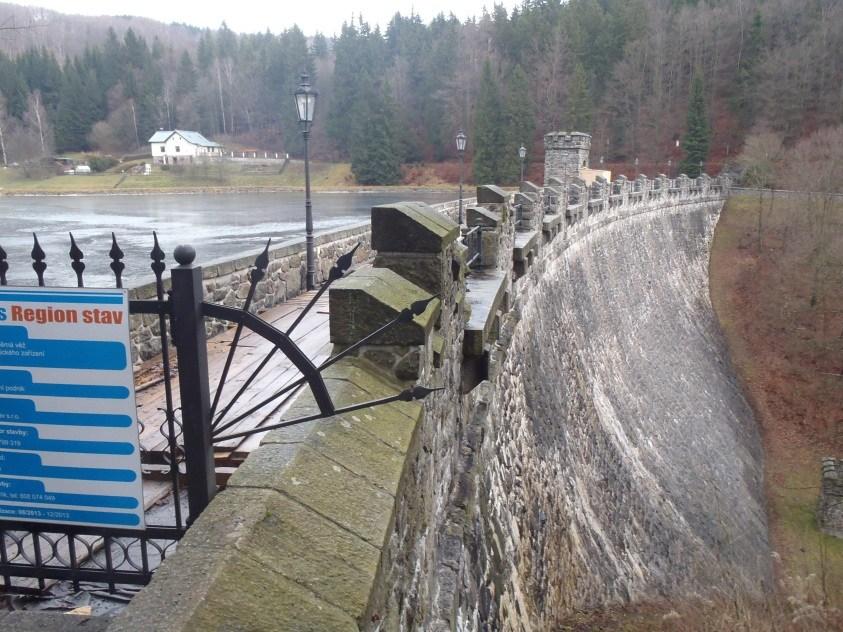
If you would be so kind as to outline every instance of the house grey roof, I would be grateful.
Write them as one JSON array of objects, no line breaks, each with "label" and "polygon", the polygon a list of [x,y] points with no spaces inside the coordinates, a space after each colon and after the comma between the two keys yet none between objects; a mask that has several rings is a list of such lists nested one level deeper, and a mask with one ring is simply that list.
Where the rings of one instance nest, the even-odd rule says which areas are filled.
[{"label": "house grey roof", "polygon": [[165,142],[175,133],[177,133],[190,143],[198,146],[211,147],[222,147],[219,143],[211,141],[204,137],[201,133],[193,131],[175,130],[159,130],[149,139],[148,143],[161,143]]}]

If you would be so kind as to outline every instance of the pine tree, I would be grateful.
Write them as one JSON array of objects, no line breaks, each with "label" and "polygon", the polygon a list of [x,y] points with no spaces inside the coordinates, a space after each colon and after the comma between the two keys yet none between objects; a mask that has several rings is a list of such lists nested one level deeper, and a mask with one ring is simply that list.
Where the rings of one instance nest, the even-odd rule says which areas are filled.
[{"label": "pine tree", "polygon": [[379,88],[380,98],[374,101],[363,98],[359,99],[354,110],[352,137],[351,170],[359,184],[370,185],[385,185],[398,183],[401,177],[399,153],[396,141],[395,122],[395,106],[384,85]]},{"label": "pine tree", "polygon": [[703,81],[698,73],[693,79],[687,115],[687,129],[683,144],[685,156],[679,166],[680,171],[693,178],[698,177],[702,171],[701,166],[708,158],[711,131],[707,117]]},{"label": "pine tree", "polygon": [[329,51],[328,40],[321,32],[317,32],[312,39],[311,51],[314,56],[321,59],[328,57]]},{"label": "pine tree", "polygon": [[19,72],[16,63],[4,55],[0,54],[0,93],[5,100],[6,110],[9,116],[20,119],[26,111],[28,104],[28,86]]},{"label": "pine tree", "polygon": [[585,70],[582,63],[578,62],[574,68],[568,92],[567,125],[570,130],[587,133],[591,131],[593,105]]},{"label": "pine tree", "polygon": [[100,118],[93,105],[88,91],[86,79],[77,64],[67,63],[64,69],[64,78],[59,97],[59,102],[54,129],[56,151],[84,150],[88,148],[88,135],[94,122]]},{"label": "pine tree", "polygon": [[520,177],[520,170],[521,162],[518,151],[522,144],[529,147],[534,132],[535,124],[532,108],[532,101],[530,97],[530,83],[524,71],[520,66],[516,66],[511,75],[506,85],[505,126],[504,132],[505,140],[500,157],[500,171],[497,181],[502,184],[508,184],[517,183]]},{"label": "pine tree", "polygon": [[191,94],[197,87],[197,81],[196,70],[189,53],[185,50],[181,56],[177,74],[176,84],[180,92]]},{"label": "pine tree", "polygon": [[736,92],[733,102],[733,107],[740,120],[742,126],[746,129],[750,128],[755,120],[757,107],[758,71],[764,48],[762,15],[757,10],[749,31],[745,48],[741,57],[737,73]]},{"label": "pine tree", "polygon": [[197,51],[197,58],[199,67],[204,73],[208,70],[212,64],[214,59],[214,44],[213,37],[209,29],[201,34]]},{"label": "pine tree", "polygon": [[500,181],[501,171],[501,159],[504,149],[504,139],[502,107],[500,93],[495,79],[492,73],[490,64],[487,60],[484,65],[475,113],[475,119],[473,135],[474,151],[473,155],[474,167],[474,179],[477,184],[493,184]]}]

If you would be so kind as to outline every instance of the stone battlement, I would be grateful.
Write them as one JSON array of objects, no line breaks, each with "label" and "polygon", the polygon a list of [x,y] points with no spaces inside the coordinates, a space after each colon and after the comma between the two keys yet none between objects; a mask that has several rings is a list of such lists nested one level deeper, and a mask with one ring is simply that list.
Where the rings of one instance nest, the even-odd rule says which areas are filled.
[{"label": "stone battlement", "polygon": [[591,143],[591,135],[578,132],[552,132],[545,135],[544,139],[545,151],[545,187],[550,183],[551,178],[556,178],[564,181],[574,177],[578,177],[582,169],[588,168]]},{"label": "stone battlement", "polygon": [[545,150],[566,149],[583,149],[590,150],[592,138],[590,134],[578,132],[568,132],[558,131],[545,134],[544,138]]}]

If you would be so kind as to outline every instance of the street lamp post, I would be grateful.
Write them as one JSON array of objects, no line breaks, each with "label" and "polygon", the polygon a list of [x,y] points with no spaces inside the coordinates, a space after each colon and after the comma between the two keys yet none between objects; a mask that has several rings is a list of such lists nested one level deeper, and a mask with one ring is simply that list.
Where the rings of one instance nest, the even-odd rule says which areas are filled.
[{"label": "street lamp post", "polygon": [[524,180],[524,173],[525,159],[527,151],[526,147],[522,144],[519,148],[518,153],[520,160],[521,173],[520,177],[520,181],[523,182]]},{"label": "street lamp post", "polygon": [[464,170],[464,157],[467,137],[464,131],[461,128],[456,135],[456,144],[460,159],[460,171],[459,194],[459,223],[461,227],[463,224],[463,192]]},{"label": "street lamp post", "polygon": [[311,290],[315,289],[315,279],[316,275],[312,209],[309,167],[309,137],[315,111],[316,100],[318,93],[311,88],[308,75],[304,72],[301,76],[301,83],[295,94],[295,99],[298,119],[301,126],[304,143],[305,187],[306,198],[305,202],[306,222],[306,289]]}]

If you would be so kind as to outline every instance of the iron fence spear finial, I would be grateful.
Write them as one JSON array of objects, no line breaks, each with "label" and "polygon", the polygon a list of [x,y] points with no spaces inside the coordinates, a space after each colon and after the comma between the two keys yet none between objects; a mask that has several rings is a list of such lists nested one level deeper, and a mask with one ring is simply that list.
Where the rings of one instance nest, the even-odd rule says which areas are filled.
[{"label": "iron fence spear finial", "polygon": [[41,247],[36,234],[33,233],[34,244],[30,254],[33,260],[32,267],[36,273],[38,280],[38,284],[41,288],[45,285],[44,280],[44,272],[46,271],[47,265],[45,261],[46,257],[45,253]]},{"label": "iron fence spear finial", "polygon": [[329,281],[337,280],[342,277],[349,268],[353,262],[353,258],[355,253],[362,243],[358,242],[353,248],[352,250],[340,256],[337,260],[335,266],[332,267],[329,273]]},{"label": "iron fence spear finial", "polygon": [[271,242],[271,238],[268,240],[264,249],[255,260],[254,267],[250,275],[250,279],[253,285],[260,281],[265,276],[269,262],[269,250]]},{"label": "iron fence spear finial", "polygon": [[122,289],[122,273],[125,268],[125,264],[122,261],[124,254],[117,242],[114,232],[112,232],[112,246],[109,252],[109,256],[112,260],[110,266],[115,276],[116,287]]},{"label": "iron fence spear finial", "polygon": [[[161,284],[163,272],[166,268],[166,264],[164,263],[165,255],[164,251],[161,248],[158,239],[156,231],[153,231],[154,245],[150,255],[152,262],[150,266],[156,277],[156,284]],[[162,300],[163,296],[158,296],[158,300]]]},{"label": "iron fence spear finial", "polygon": [[83,274],[86,266],[82,260],[84,258],[84,254],[78,246],[71,232],[70,235],[71,246],[69,254],[72,261],[71,266],[77,277],[77,287],[81,288],[84,287]]}]

